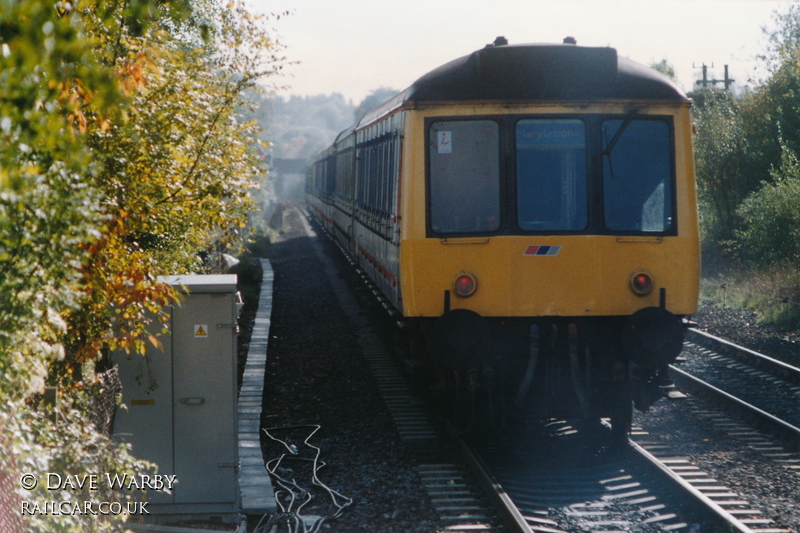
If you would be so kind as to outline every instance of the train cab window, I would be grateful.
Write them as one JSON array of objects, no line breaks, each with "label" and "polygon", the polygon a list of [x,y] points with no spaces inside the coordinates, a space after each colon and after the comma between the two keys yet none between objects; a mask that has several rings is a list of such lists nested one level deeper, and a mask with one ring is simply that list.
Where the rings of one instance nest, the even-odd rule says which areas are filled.
[{"label": "train cab window", "polygon": [[429,187],[430,209],[429,218],[432,231],[439,233],[483,233],[497,231],[500,227],[500,185],[499,130],[497,122],[486,120],[468,120],[464,121],[446,121],[431,123],[429,131]]},{"label": "train cab window", "polygon": [[673,199],[671,142],[669,124],[660,120],[648,120],[614,119],[602,123],[604,220],[606,228],[613,231],[624,231],[650,233],[664,233],[672,228]]},{"label": "train cab window", "polygon": [[585,125],[581,120],[569,119],[528,119],[517,122],[516,128],[517,208],[518,226],[524,231],[575,231],[585,229],[587,224],[587,199],[586,182],[587,170]]}]

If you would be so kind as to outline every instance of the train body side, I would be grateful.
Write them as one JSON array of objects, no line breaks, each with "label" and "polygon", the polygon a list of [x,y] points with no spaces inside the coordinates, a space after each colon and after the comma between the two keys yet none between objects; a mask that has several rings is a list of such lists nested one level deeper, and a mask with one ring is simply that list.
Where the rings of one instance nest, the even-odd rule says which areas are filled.
[{"label": "train body side", "polygon": [[309,169],[307,184],[307,202],[312,213],[370,277],[394,308],[399,309],[403,306],[400,291],[400,245],[401,223],[399,198],[402,163],[403,113],[397,113],[358,130],[352,129],[341,134],[334,145],[319,156]]}]

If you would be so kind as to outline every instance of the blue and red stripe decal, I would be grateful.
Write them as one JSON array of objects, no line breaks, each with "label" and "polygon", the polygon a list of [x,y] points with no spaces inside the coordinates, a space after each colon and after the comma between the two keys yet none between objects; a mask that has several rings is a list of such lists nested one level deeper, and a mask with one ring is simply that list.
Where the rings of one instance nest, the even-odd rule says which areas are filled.
[{"label": "blue and red stripe decal", "polygon": [[523,255],[528,256],[557,256],[561,249],[561,245],[529,245],[526,249]]}]

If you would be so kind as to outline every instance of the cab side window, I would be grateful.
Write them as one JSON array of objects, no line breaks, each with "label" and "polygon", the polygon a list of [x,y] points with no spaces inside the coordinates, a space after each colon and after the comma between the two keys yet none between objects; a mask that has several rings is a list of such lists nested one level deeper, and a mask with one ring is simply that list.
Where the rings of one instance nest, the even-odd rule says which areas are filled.
[{"label": "cab side window", "polygon": [[464,121],[446,121],[431,123],[428,133],[430,228],[437,233],[484,233],[497,231],[500,227],[500,181],[499,130],[497,122],[486,120],[468,120]]}]

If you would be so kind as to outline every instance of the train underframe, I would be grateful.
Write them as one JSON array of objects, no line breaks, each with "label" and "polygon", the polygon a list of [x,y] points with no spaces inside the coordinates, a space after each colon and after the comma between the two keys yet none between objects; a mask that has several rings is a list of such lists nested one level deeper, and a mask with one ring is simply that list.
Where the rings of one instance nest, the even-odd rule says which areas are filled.
[{"label": "train underframe", "polygon": [[669,383],[667,368],[680,354],[686,327],[681,318],[661,308],[645,308],[630,316],[586,317],[490,318],[464,309],[452,310],[435,319],[418,319],[409,338],[408,363],[416,382],[433,403],[440,407],[458,429],[465,433],[504,426],[512,417],[563,418],[579,421],[586,428],[599,427],[600,418],[611,418],[613,441],[624,442],[630,430],[633,407],[644,411],[664,395]]}]

